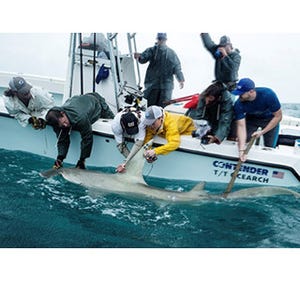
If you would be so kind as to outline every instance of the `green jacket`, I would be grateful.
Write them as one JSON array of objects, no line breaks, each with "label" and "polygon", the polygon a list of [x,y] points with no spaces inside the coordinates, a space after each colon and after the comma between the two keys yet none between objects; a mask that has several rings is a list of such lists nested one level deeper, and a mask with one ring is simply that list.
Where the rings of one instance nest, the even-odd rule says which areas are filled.
[{"label": "green jacket", "polygon": [[173,74],[179,82],[184,81],[184,77],[181,68],[181,64],[179,59],[177,55],[174,50],[165,45],[156,45],[153,47],[148,48],[140,55],[139,62],[143,64],[149,61],[149,65],[146,72],[144,83],[145,89],[149,90],[152,89],[174,89],[174,81]]},{"label": "green jacket", "polygon": [[229,91],[224,91],[219,101],[209,107],[205,105],[205,98],[201,95],[196,109],[189,112],[188,116],[195,120],[204,119],[208,121],[211,128],[211,134],[218,138],[219,142],[221,142],[228,136],[230,129],[231,123],[233,119],[234,114],[233,107],[233,101],[231,95]]},{"label": "green jacket", "polygon": [[238,71],[240,66],[241,58],[240,53],[238,49],[234,49],[229,55],[223,58],[217,58],[215,54],[216,50],[218,49],[219,45],[215,44],[208,33],[202,33],[201,36],[203,43],[205,47],[212,55],[215,60],[215,79],[226,84],[229,82],[233,82],[238,80]]},{"label": "green jacket", "polygon": [[66,158],[68,151],[70,143],[70,133],[72,129],[79,132],[81,136],[81,150],[80,159],[85,159],[89,157],[91,153],[93,143],[93,139],[92,124],[100,118],[113,118],[114,115],[106,103],[104,98],[97,93],[90,93],[80,96],[74,96],[70,98],[60,107],[54,107],[51,109],[62,111],[66,114],[71,124],[71,128],[65,128],[53,127],[54,131],[55,131],[58,138],[58,157],[62,159]]}]

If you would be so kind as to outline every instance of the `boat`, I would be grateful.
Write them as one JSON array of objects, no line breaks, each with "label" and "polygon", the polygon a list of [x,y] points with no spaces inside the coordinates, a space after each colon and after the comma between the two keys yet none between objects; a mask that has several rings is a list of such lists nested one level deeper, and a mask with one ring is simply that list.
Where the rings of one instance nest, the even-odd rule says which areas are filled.
[{"label": "boat", "polygon": [[[119,50],[118,40],[122,37],[117,33],[107,33],[106,37],[108,48],[109,58],[97,56],[96,49],[90,46],[87,48],[82,46],[81,35],[71,33],[68,69],[65,81],[51,78],[26,75],[21,75],[32,84],[41,86],[49,90],[53,95],[57,104],[61,104],[69,97],[95,91],[103,95],[115,114],[123,106],[134,106],[138,104],[141,108],[146,108],[146,103],[142,96],[141,77],[138,63],[133,59],[133,53],[136,49],[136,33],[128,33],[123,36],[127,41],[128,50],[123,53]],[[145,163],[143,173],[145,180],[152,178],[172,182],[180,181],[203,182],[216,183],[223,190],[230,180],[238,161],[237,142],[228,140],[224,140],[221,145],[214,144],[202,145],[199,139],[188,136],[181,136],[181,146],[176,151],[164,156],[159,156],[158,160],[151,164]],[[252,147],[249,153],[247,161],[242,165],[235,181],[237,185],[246,186],[275,186],[300,189],[300,147],[295,140],[300,139],[300,119],[285,115],[281,124],[279,142],[277,148],[267,148],[260,144]],[[2,132],[0,139],[0,148],[10,150],[17,150],[32,153],[53,159],[57,156],[56,145],[56,137],[51,127],[47,126],[43,131],[33,130],[30,126],[23,128],[7,113],[0,95],[0,125]],[[123,161],[123,157],[118,151],[111,128],[111,120],[105,119],[100,119],[93,125],[94,143],[91,157],[85,160],[87,167],[94,169],[106,167],[113,168]],[[80,152],[80,135],[76,132],[72,132],[69,152],[64,163],[74,165],[78,160]],[[180,101],[166,107],[167,111],[185,114],[184,102]],[[7,88],[9,79],[17,73],[0,72],[0,89]],[[95,81],[101,67],[109,69],[109,74],[107,78],[99,82]],[[165,143],[164,139],[157,136],[154,139],[154,145],[159,145]],[[133,144],[132,140],[128,139],[129,145]]]}]

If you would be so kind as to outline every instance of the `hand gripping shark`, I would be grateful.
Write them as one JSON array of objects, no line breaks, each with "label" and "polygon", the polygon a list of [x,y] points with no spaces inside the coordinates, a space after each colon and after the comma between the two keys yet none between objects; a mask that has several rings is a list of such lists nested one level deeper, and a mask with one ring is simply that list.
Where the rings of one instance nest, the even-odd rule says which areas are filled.
[{"label": "hand gripping shark", "polygon": [[[89,188],[96,189],[105,193],[113,193],[135,197],[138,197],[168,202],[197,202],[205,200],[213,200],[224,199],[222,194],[218,195],[208,194],[204,189],[205,182],[199,183],[189,191],[172,191],[150,186],[145,183],[142,173],[145,160],[143,156],[144,149],[141,149],[126,166],[126,172],[121,174],[117,173],[104,173],[97,171],[92,171],[73,168],[62,168],[58,170],[58,174],[62,175],[67,181]],[[300,194],[289,189],[278,187],[252,187],[232,192],[227,195],[227,199],[266,196],[272,196],[285,194],[292,195],[299,198]]]}]

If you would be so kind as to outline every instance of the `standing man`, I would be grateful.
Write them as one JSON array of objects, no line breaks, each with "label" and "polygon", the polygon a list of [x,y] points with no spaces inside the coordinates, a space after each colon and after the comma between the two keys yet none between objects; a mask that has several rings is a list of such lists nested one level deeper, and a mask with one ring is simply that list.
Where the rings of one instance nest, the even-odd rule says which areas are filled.
[{"label": "standing man", "polygon": [[167,102],[172,99],[172,94],[174,86],[174,74],[179,84],[181,90],[184,86],[184,78],[183,74],[181,70],[181,64],[179,59],[176,53],[170,48],[166,45],[167,37],[167,33],[157,33],[157,41],[154,47],[147,48],[143,53],[135,53],[134,58],[138,60],[139,63],[143,64],[149,62],[149,65],[147,69],[144,84],[145,88],[144,93],[144,97],[148,102],[148,106],[157,105],[162,107],[166,106]]},{"label": "standing man", "polygon": [[54,107],[49,110],[46,116],[46,120],[48,124],[53,126],[53,129],[56,134],[58,139],[57,143],[58,155],[53,167],[57,169],[63,166],[63,161],[67,155],[70,143],[70,135],[72,130],[80,131],[81,139],[81,151],[80,158],[77,163],[76,168],[85,169],[85,159],[89,157],[91,153],[93,142],[93,137],[92,124],[96,122],[100,118],[113,118],[114,115],[106,103],[104,98],[95,92],[79,96],[74,96],[70,98],[60,107]]},{"label": "standing man", "polygon": [[19,122],[22,127],[26,127],[30,123],[34,129],[43,129],[46,127],[46,123],[44,119],[47,112],[50,108],[54,106],[54,100],[51,95],[45,90],[39,87],[32,86],[22,77],[13,77],[9,82],[9,87],[4,93],[4,100],[5,106],[9,114],[13,116]]},{"label": "standing man", "polygon": [[[282,118],[282,114],[281,105],[274,91],[269,88],[261,87],[255,87],[255,83],[249,78],[243,78],[238,83],[236,89],[231,93],[240,97],[234,104],[234,110],[237,127],[238,146],[239,152],[239,156],[242,161],[246,161],[247,157],[245,153],[245,143],[249,141],[251,137],[255,136],[257,138],[263,135],[264,141],[264,145],[267,147],[275,147],[277,142],[279,130],[279,123]],[[256,132],[259,127],[262,127],[261,131]]]},{"label": "standing man", "polygon": [[238,71],[240,66],[241,58],[240,53],[238,49],[234,49],[231,42],[229,37],[225,35],[220,38],[219,44],[215,44],[210,37],[209,33],[201,33],[200,36],[205,47],[212,55],[215,60],[215,80],[224,83],[229,91],[235,90],[236,83],[238,80]]}]

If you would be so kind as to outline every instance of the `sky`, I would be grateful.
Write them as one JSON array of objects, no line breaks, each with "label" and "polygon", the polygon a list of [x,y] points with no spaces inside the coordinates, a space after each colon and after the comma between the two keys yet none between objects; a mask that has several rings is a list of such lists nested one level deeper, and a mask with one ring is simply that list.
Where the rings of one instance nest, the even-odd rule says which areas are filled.
[{"label": "sky", "polygon": [[[209,34],[217,44],[221,36],[225,34],[230,37],[234,48],[239,49],[242,58],[239,73],[239,78],[249,77],[259,86],[272,88],[277,94],[282,103],[300,103],[297,84],[300,68],[300,33],[248,33],[241,33],[226,31],[224,32],[213,32]],[[30,32],[16,33],[0,33],[0,71],[9,71],[61,78],[65,79],[68,59],[69,41],[70,33],[34,33]],[[184,87],[181,91],[176,80],[173,98],[189,95],[200,92],[206,88],[214,78],[214,61],[209,52],[205,49],[199,36],[199,32],[167,32],[168,36],[167,45],[175,51],[180,59],[186,82]],[[152,32],[138,32],[136,36],[137,44],[137,49],[140,53],[155,43],[156,31]],[[126,38],[120,33],[119,45],[121,53],[127,53]],[[140,65],[142,80],[148,64]]]}]

